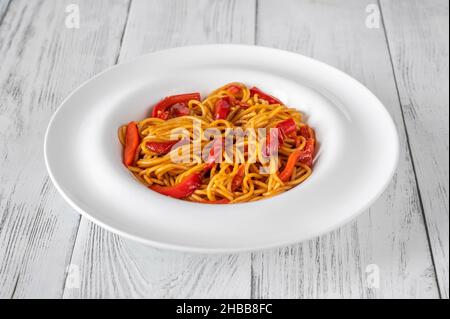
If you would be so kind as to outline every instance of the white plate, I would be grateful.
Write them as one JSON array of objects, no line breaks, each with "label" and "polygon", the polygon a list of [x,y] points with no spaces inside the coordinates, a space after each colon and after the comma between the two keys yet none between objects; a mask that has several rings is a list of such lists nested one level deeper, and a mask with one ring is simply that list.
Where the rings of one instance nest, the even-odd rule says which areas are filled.
[{"label": "white plate", "polygon": [[[96,223],[118,234],[158,247],[205,252],[224,252],[250,250],[283,245],[301,241],[331,230],[347,222],[368,207],[384,190],[395,170],[399,149],[396,129],[390,116],[378,99],[366,88],[351,77],[332,67],[304,56],[270,48],[236,45],[208,45],[178,48],[152,53],[105,71],[81,86],[64,101],[51,120],[45,137],[45,160],[51,179],[64,198],[79,212]],[[285,104],[297,108],[305,114],[307,122],[316,129],[319,148],[312,176],[300,185],[278,196],[257,202],[229,205],[212,205],[198,204],[169,198],[152,191],[139,183],[122,164],[121,147],[117,138],[117,127],[132,120],[142,119],[149,114],[150,106],[165,96],[184,92],[199,91],[204,95],[223,84],[234,81],[254,85],[281,99]]]}]

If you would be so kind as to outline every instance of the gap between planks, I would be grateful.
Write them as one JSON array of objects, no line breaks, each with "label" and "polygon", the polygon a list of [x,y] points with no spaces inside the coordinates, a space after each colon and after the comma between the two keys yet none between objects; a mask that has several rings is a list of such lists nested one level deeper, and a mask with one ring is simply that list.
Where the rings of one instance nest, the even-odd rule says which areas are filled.
[{"label": "gap between planks", "polygon": [[[128,24],[129,16],[131,8],[131,5],[133,0],[129,0],[128,3],[126,17],[118,48],[117,53],[114,64],[112,65],[117,65],[117,64],[119,60],[123,42],[126,31]],[[79,216],[76,234],[72,244],[69,262],[69,265],[72,264],[73,257],[75,249],[75,244],[76,244],[79,232],[80,231],[81,221],[83,217],[84,216],[80,215]],[[61,290],[62,292],[61,296],[65,295],[64,294],[65,289],[69,273],[66,268],[65,278],[63,282],[63,286]]]},{"label": "gap between planks", "polygon": [[394,66],[393,59],[392,51],[390,46],[389,41],[388,33],[385,21],[381,0],[376,0],[379,8],[382,26],[383,30],[389,57],[390,64],[395,85],[395,89],[397,94],[398,102],[400,106],[400,110],[402,121],[404,127],[407,145],[408,150],[411,158],[411,162],[412,168],[414,175],[414,179],[415,183],[418,193],[419,204],[422,215],[425,231],[428,243],[428,246],[433,267],[434,275],[438,289],[439,298],[442,299],[442,295],[441,288],[439,284],[439,279],[438,275],[436,262],[433,251],[432,246],[427,219],[424,208],[421,189],[419,184],[417,175],[416,164],[413,152],[411,145],[408,129],[406,122],[400,94],[398,81]]}]

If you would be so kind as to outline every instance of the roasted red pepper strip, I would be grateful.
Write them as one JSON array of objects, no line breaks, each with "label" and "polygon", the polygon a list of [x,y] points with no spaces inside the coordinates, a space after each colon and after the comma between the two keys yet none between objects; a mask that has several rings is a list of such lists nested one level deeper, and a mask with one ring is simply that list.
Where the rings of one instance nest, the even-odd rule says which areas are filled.
[{"label": "roasted red pepper strip", "polygon": [[210,151],[210,156],[208,160],[209,163],[214,163],[218,161],[218,159],[222,157],[223,138],[220,138],[215,140],[213,145]]},{"label": "roasted red pepper strip", "polygon": [[307,138],[306,143],[302,153],[300,155],[298,159],[298,161],[310,167],[312,167],[313,159],[315,151],[315,139],[313,138]]},{"label": "roasted red pepper strip", "polygon": [[281,133],[285,136],[295,138],[296,134],[297,127],[295,122],[293,118],[289,118],[289,119],[283,121],[277,124],[276,127],[281,130]]},{"label": "roasted red pepper strip", "polygon": [[185,104],[187,103],[179,103],[172,105],[169,109],[170,117],[173,118],[182,116],[189,115],[190,112],[189,107]]},{"label": "roasted red pepper strip", "polygon": [[306,138],[315,138],[315,135],[314,130],[307,125],[304,125],[300,127],[300,135]]},{"label": "roasted red pepper strip", "polygon": [[173,186],[169,186],[153,185],[149,188],[161,194],[175,198],[180,199],[188,196],[192,194],[196,189],[200,187],[201,183],[201,173],[193,173],[183,179],[179,184]]},{"label": "roasted red pepper strip", "polygon": [[146,148],[155,153],[159,155],[164,155],[170,152],[173,146],[179,142],[178,140],[171,140],[169,141],[150,141],[146,142]]},{"label": "roasted red pepper strip", "polygon": [[314,130],[307,125],[304,125],[300,127],[300,135],[295,138],[295,143],[296,147],[300,146],[302,139],[299,137],[303,137],[306,139],[311,138],[315,139],[315,134]]},{"label": "roasted red pepper strip", "polygon": [[226,119],[229,113],[230,113],[231,103],[230,98],[228,97],[224,97],[220,99],[215,103],[215,119],[217,120],[222,119]]},{"label": "roasted red pepper strip", "polygon": [[226,91],[227,91],[232,95],[227,97],[229,100],[230,104],[234,105],[238,105],[241,108],[247,109],[249,106],[246,102],[241,101],[240,99],[242,95],[242,89],[240,86],[233,84],[226,86]]},{"label": "roasted red pepper strip", "polygon": [[231,185],[231,191],[236,191],[242,184],[244,178],[245,170],[245,166],[243,163],[239,168],[236,174],[233,178]]},{"label": "roasted red pepper strip", "polygon": [[283,145],[285,136],[292,135],[292,133],[295,133],[296,128],[295,123],[293,119],[289,119],[279,123],[275,128],[270,128],[266,138],[266,156],[271,155],[275,150],[276,152],[275,146],[273,146],[271,141],[275,139],[275,136],[277,132],[278,140],[278,148],[282,146]]},{"label": "roasted red pepper strip", "polygon": [[[278,128],[270,128],[268,134],[267,132],[266,140],[265,149],[264,147],[265,152],[264,156],[270,156],[280,148],[283,144],[284,143],[284,139],[283,135]],[[276,146],[274,142],[277,138],[278,140],[278,145]]]},{"label": "roasted red pepper strip", "polygon": [[227,87],[227,91],[233,95],[235,96],[236,95],[242,91],[241,87],[232,84]]},{"label": "roasted red pepper strip", "polygon": [[191,100],[196,100],[200,101],[200,94],[198,93],[186,93],[188,94],[183,94],[170,96],[165,98],[155,105],[152,112],[152,117],[167,119],[169,115],[169,113],[168,109],[174,105],[176,104],[189,102]]},{"label": "roasted red pepper strip", "polygon": [[312,164],[315,148],[315,140],[312,138],[308,138],[305,146],[302,150],[298,149],[292,153],[290,155],[283,171],[280,173],[279,178],[284,182],[288,181],[292,174],[295,166],[298,161],[310,167],[312,166]]},{"label": "roasted red pepper strip", "polygon": [[305,126],[301,126],[300,129],[300,135],[306,138],[310,138],[309,129],[308,131],[308,126],[304,125]]},{"label": "roasted red pepper strip", "polygon": [[136,151],[139,145],[140,141],[139,133],[138,130],[137,126],[135,122],[130,122],[127,126],[126,131],[125,142],[125,146],[123,154],[123,162],[125,166],[129,166],[133,164],[135,159],[136,153]]},{"label": "roasted red pepper strip", "polygon": [[206,172],[210,170],[222,155],[223,138],[218,138],[220,139],[215,139],[212,145],[210,150],[209,155],[206,161],[207,165],[205,169]]},{"label": "roasted red pepper strip", "polygon": [[[283,145],[285,137],[290,137],[295,139],[296,137],[296,133],[297,127],[295,122],[293,118],[288,119],[281,122],[276,125],[275,129],[278,129],[278,147],[281,147]],[[266,156],[267,156],[271,154],[275,151],[274,147],[271,147],[271,141],[272,139],[270,135],[275,136],[273,128],[267,135],[266,141]]]},{"label": "roasted red pepper strip", "polygon": [[255,87],[250,88],[250,92],[251,96],[258,94],[259,98],[260,98],[267,101],[270,104],[283,104],[281,101],[274,97],[270,95],[265,93],[259,89]]}]

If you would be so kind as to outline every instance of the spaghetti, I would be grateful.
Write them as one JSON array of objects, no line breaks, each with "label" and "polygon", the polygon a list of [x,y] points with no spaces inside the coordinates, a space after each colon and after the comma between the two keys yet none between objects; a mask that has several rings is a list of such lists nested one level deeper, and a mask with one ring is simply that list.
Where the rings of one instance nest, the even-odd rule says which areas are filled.
[{"label": "spaghetti", "polygon": [[[311,175],[316,143],[314,130],[302,121],[302,114],[295,109],[288,107],[276,98],[263,92],[256,87],[250,88],[240,83],[230,83],[214,91],[202,101],[199,93],[182,94],[167,97],[154,106],[151,116],[138,122],[132,122],[119,128],[119,139],[123,147],[123,162],[138,180],[153,190],[164,195],[195,202],[220,204],[256,201],[282,193],[300,184]],[[195,145],[199,146],[203,153],[195,153]],[[228,142],[232,142],[232,148],[227,147]],[[241,136],[236,131],[246,133]],[[259,143],[255,143],[257,136]]]}]

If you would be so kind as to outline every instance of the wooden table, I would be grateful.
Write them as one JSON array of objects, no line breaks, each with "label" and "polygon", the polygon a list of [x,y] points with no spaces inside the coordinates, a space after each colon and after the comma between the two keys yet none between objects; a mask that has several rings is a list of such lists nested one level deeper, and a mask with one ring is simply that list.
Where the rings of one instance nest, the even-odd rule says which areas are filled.
[{"label": "wooden table", "polygon": [[[95,0],[0,0],[0,298],[114,298],[118,297],[201,298],[449,298],[449,118],[449,24],[447,0],[414,1],[408,0],[310,0]],[[312,240],[287,247],[256,252],[224,255],[204,255],[166,251],[144,246],[113,234],[80,217],[59,195],[46,174],[43,156],[43,138],[50,117],[64,98],[81,83],[110,66],[158,49],[202,43],[246,43],[280,48],[300,53],[328,63],[348,73],[363,83],[381,99],[394,119],[400,136],[401,152],[397,173],[382,197],[367,211],[342,228]],[[79,29],[74,18],[78,8],[80,16]]]}]

